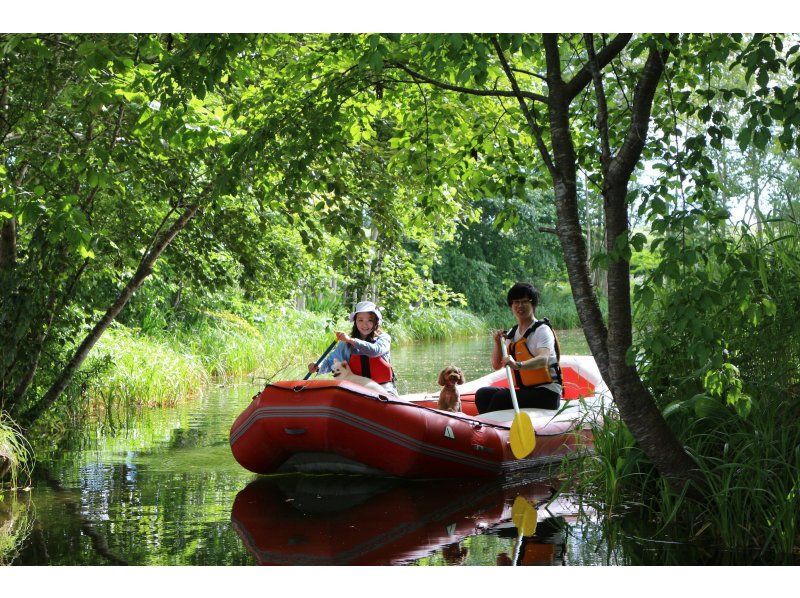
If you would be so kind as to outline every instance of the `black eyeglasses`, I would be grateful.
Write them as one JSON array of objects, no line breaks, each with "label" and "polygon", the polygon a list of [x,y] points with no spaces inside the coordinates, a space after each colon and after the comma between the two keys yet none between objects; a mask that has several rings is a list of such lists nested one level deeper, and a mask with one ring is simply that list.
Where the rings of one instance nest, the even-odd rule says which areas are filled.
[{"label": "black eyeglasses", "polygon": [[517,300],[513,300],[510,302],[510,306],[521,306],[526,304],[527,303],[531,303],[531,299],[519,299]]}]

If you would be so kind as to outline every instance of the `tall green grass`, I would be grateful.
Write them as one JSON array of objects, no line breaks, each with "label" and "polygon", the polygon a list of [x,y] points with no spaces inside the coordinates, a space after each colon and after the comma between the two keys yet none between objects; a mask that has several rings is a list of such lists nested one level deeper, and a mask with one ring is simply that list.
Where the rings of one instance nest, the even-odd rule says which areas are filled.
[{"label": "tall green grass", "polygon": [[650,536],[719,548],[736,553],[747,552],[755,557],[790,555],[800,548],[800,426],[786,424],[800,418],[800,405],[790,400],[756,401],[752,415],[745,421],[732,409],[721,406],[709,411],[707,402],[691,401],[668,412],[672,425],[683,430],[684,443],[706,482],[699,498],[691,498],[684,492],[676,493],[656,471],[636,444],[626,425],[613,415],[606,415],[602,424],[594,429],[594,452],[568,463],[565,472],[575,483],[575,488],[604,518],[608,536],[613,537],[617,526],[627,517],[651,523]]},{"label": "tall green grass", "polygon": [[264,313],[251,315],[249,320],[234,314],[222,312],[208,312],[191,327],[183,330],[177,337],[178,342],[203,359],[208,372],[215,380],[226,381],[248,375],[269,379],[273,379],[306,372],[305,365],[316,358],[333,339],[334,322],[331,318],[321,314],[284,307]]},{"label": "tall green grass", "polygon": [[0,411],[0,490],[4,486],[15,488],[19,486],[21,482],[25,483],[29,479],[33,464],[33,454],[19,427],[5,412]]},{"label": "tall green grass", "polygon": [[486,331],[489,327],[486,321],[480,317],[465,310],[452,307],[424,307],[406,313],[397,321],[393,323],[387,323],[386,327],[394,342],[405,343],[426,340],[437,340],[463,337],[479,334]]},{"label": "tall green grass", "polygon": [[100,405],[109,411],[114,411],[116,402],[124,406],[147,406],[156,407],[174,404],[178,399],[195,397],[203,390],[209,380],[209,375],[199,358],[172,342],[162,339],[145,336],[120,326],[115,326],[100,339],[94,353],[92,366],[98,367],[100,374],[89,379],[85,392],[99,400]]},{"label": "tall green grass", "polygon": [[201,394],[210,382],[225,383],[250,375],[271,379],[303,372],[307,362],[316,358],[332,336],[330,324],[319,315],[288,309],[246,319],[230,312],[204,312],[174,330],[149,334],[115,325],[102,337],[79,377],[69,390],[72,396],[68,402],[74,406],[80,405],[110,421],[132,409],[167,406],[184,399],[191,399]]}]

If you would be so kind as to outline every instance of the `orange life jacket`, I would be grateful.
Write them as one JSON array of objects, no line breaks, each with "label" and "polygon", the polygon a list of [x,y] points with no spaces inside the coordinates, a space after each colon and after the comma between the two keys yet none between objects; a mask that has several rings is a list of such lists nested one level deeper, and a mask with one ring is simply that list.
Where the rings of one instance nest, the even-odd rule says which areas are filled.
[{"label": "orange life jacket", "polygon": [[392,368],[390,362],[383,357],[370,357],[353,353],[347,361],[352,372],[358,375],[370,378],[379,384],[383,384],[394,380],[394,373]]},{"label": "orange life jacket", "polygon": [[[561,371],[558,361],[548,366],[532,369],[512,370],[516,388],[528,388],[545,384],[556,383],[563,386]],[[527,346],[527,339],[540,325],[546,325],[552,329],[548,319],[544,318],[535,322],[518,341],[511,342],[509,346],[509,355],[517,361],[526,361],[534,357]],[[518,327],[514,325],[508,333],[507,338],[512,340]],[[561,358],[557,340],[555,341],[557,360]]]}]

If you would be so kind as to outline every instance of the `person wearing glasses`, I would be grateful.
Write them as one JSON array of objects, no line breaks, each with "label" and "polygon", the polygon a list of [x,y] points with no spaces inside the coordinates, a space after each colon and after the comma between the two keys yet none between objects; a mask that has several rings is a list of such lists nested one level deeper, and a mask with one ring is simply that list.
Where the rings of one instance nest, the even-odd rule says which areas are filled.
[{"label": "person wearing glasses", "polygon": [[[563,382],[559,365],[560,347],[554,331],[546,318],[537,321],[535,314],[541,294],[532,284],[520,281],[510,288],[507,294],[507,303],[517,322],[510,331],[498,330],[493,331],[494,344],[491,359],[492,367],[497,369],[510,365],[520,408],[539,408],[555,410],[559,408]],[[483,387],[476,392],[475,402],[478,413],[483,413],[513,408],[509,388]],[[504,360],[500,343],[507,343],[508,354]]]}]

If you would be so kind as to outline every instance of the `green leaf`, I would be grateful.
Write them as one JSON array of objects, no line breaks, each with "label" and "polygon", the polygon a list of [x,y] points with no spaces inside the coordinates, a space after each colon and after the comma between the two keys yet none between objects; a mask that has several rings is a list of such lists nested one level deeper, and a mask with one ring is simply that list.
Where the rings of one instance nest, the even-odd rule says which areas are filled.
[{"label": "green leaf", "polygon": [[360,124],[358,123],[354,123],[349,130],[352,140],[356,142],[360,141],[362,136]]},{"label": "green leaf", "polygon": [[448,40],[451,46],[456,50],[460,50],[463,45],[463,35],[457,33],[453,33],[448,35]]},{"label": "green leaf", "polygon": [[95,255],[93,251],[87,248],[84,244],[80,244],[78,248],[80,254],[84,259],[88,258],[89,259],[94,259]]},{"label": "green leaf", "polygon": [[665,202],[661,198],[657,197],[653,197],[650,203],[652,213],[662,215],[667,215],[667,207]]},{"label": "green leaf", "polygon": [[654,301],[655,297],[654,291],[649,287],[644,287],[640,290],[639,297],[642,304],[648,310],[652,305]]},{"label": "green leaf", "polygon": [[753,138],[753,142],[757,149],[761,150],[765,149],[771,137],[771,132],[768,128],[764,127],[759,127],[756,131]]},{"label": "green leaf", "polygon": [[757,77],[757,82],[760,87],[767,87],[769,80],[769,73],[766,68],[760,68]]},{"label": "green leaf", "polygon": [[369,57],[368,62],[374,70],[381,70],[383,67],[384,61],[383,63],[383,58],[380,52],[373,52]]},{"label": "green leaf", "polygon": [[746,150],[750,142],[752,135],[752,130],[749,126],[744,126],[739,132],[736,138],[739,149],[743,152]]}]

